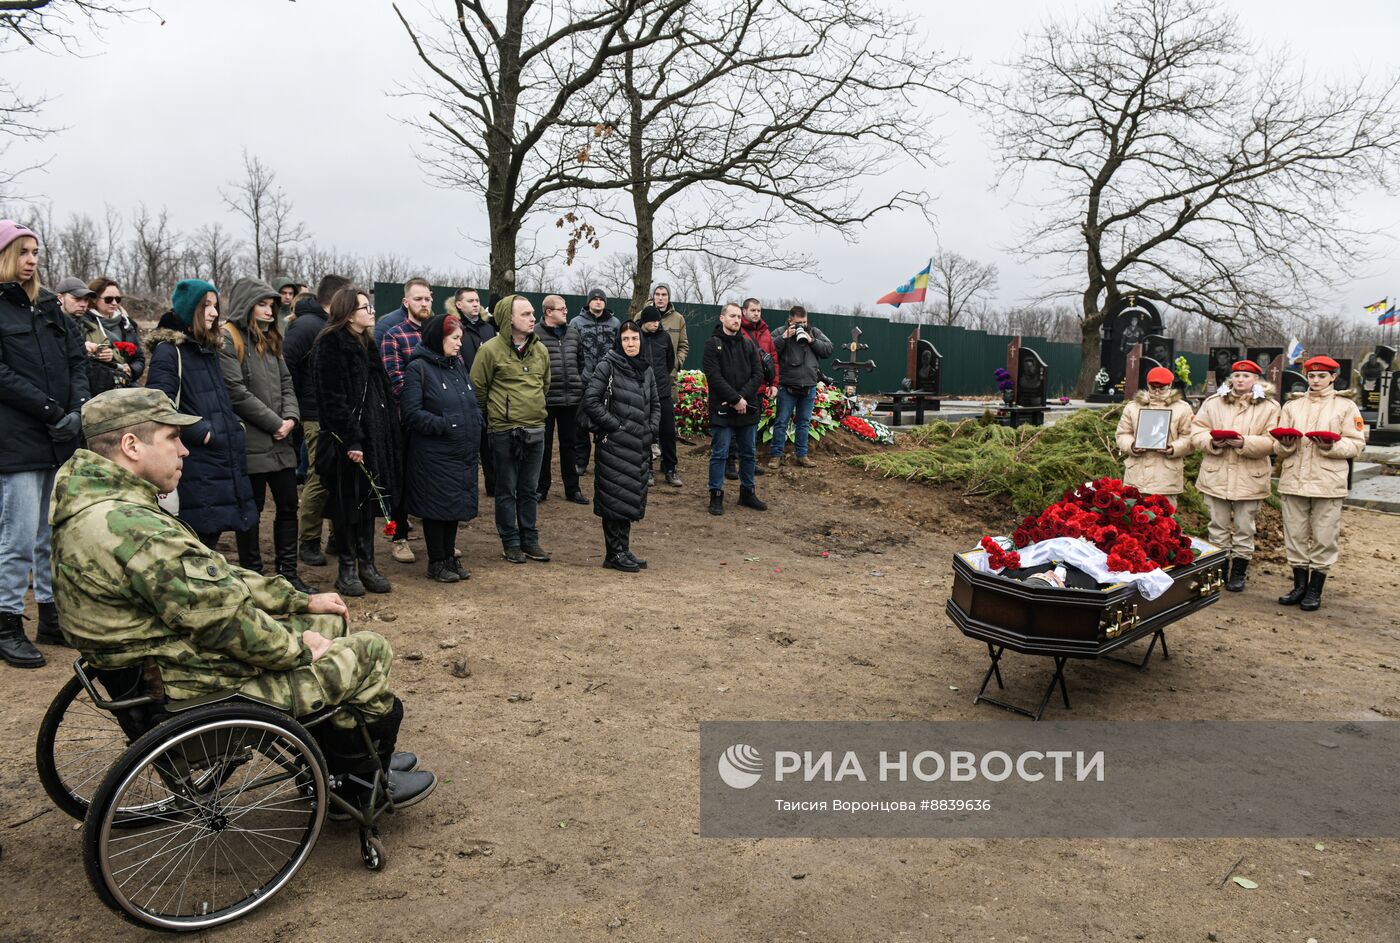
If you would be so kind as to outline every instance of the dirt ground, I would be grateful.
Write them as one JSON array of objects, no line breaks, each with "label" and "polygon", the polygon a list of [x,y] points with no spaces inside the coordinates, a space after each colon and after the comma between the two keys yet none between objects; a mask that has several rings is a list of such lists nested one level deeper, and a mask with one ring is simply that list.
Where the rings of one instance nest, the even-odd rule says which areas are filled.
[{"label": "dirt ground", "polygon": [[[1010,715],[971,702],[986,662],[983,646],[956,633],[942,611],[951,585],[950,555],[1012,518],[992,505],[904,482],[875,479],[826,454],[816,470],[785,470],[758,480],[768,514],[730,506],[719,519],[705,513],[704,458],[692,452],[683,458],[684,489],[657,488],[632,546],[651,566],[637,577],[601,570],[602,533],[590,509],[553,499],[541,508],[541,533],[554,562],[515,567],[502,561],[488,512],[459,538],[472,579],[451,587],[427,582],[420,564],[382,563],[396,591],[351,602],[355,625],[384,633],[396,648],[395,682],[409,709],[402,742],[444,779],[430,801],[385,820],[386,871],[372,875],[360,866],[354,829],[330,824],[307,867],[278,899],[249,919],[208,936],[257,943],[286,940],[547,941],[608,940],[809,941],[1392,941],[1400,940],[1400,841],[1234,840],[713,840],[698,836],[697,722],[709,719],[1007,719]],[[1053,705],[1048,716],[1078,719],[1382,719],[1400,715],[1400,626],[1395,578],[1400,517],[1347,509],[1342,554],[1319,614],[1280,609],[1273,601],[1287,581],[1282,564],[1260,561],[1245,594],[1231,594],[1170,630],[1172,657],[1144,674],[1113,664],[1071,664],[1071,713]],[[4,700],[0,754],[0,942],[147,938],[103,908],[86,882],[75,823],[51,808],[33,772],[33,737],[45,706],[69,672],[61,653],[50,649],[50,666],[33,672],[0,671]],[[1045,683],[1040,662],[1007,655],[1009,696],[1026,701]],[[1234,862],[1258,890],[1220,883]],[[456,659],[466,659],[470,676],[453,677]],[[328,588],[329,568],[310,575]]]}]

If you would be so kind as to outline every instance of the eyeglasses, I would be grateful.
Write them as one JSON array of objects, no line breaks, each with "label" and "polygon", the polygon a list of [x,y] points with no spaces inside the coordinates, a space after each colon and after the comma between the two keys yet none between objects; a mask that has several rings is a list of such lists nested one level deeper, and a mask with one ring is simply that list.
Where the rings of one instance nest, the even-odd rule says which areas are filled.
[{"label": "eyeglasses", "polygon": [[366,305],[361,305],[356,308],[354,312],[367,311],[373,313],[374,308],[373,310],[372,306]]},{"label": "eyeglasses", "polygon": [[124,296],[118,295],[114,296],[104,296],[99,300],[109,304],[118,304],[122,302]]}]

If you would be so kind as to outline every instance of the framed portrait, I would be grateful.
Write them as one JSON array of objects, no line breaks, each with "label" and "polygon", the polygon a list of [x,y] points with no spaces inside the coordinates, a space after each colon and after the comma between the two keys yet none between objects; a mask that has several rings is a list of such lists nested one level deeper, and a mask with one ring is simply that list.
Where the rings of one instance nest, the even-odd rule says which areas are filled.
[{"label": "framed portrait", "polygon": [[1136,448],[1151,451],[1164,451],[1169,443],[1172,414],[1170,409],[1145,408],[1140,410],[1134,444]]}]

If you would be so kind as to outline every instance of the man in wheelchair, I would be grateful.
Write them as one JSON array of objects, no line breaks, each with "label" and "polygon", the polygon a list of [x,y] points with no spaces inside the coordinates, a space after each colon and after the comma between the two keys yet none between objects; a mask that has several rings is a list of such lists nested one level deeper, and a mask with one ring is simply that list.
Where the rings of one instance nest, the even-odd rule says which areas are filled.
[{"label": "man in wheelchair", "polygon": [[[348,704],[361,712],[379,756],[367,756],[365,739],[350,711],[341,711],[315,728],[331,773],[364,774],[376,767],[388,769],[388,791],[396,809],[426,799],[436,786],[435,774],[418,770],[415,756],[394,751],[404,708],[389,686],[392,654],[388,641],[373,632],[347,633],[348,608],[336,593],[302,594],[279,576],[267,577],[233,565],[200,541],[193,531],[158,505],[157,495],[175,492],[187,452],[180,435],[202,419],[178,412],[163,392],[144,388],[120,388],[95,397],[82,408],[82,425],[88,448],[78,450],[57,472],[52,503],[54,593],[66,636],[98,671],[140,667],[154,692],[176,701],[234,690],[302,718]],[[346,777],[340,791],[355,804],[367,793],[363,779]]]}]

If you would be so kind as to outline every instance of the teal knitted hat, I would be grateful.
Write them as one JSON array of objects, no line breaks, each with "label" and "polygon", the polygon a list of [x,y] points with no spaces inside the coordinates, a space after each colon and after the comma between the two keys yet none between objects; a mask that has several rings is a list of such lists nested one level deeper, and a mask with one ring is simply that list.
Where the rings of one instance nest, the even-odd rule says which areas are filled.
[{"label": "teal knitted hat", "polygon": [[206,293],[212,292],[217,293],[216,287],[210,282],[200,279],[185,279],[178,282],[172,295],[171,303],[173,312],[185,326],[190,326],[193,321],[196,305],[202,300]]}]

